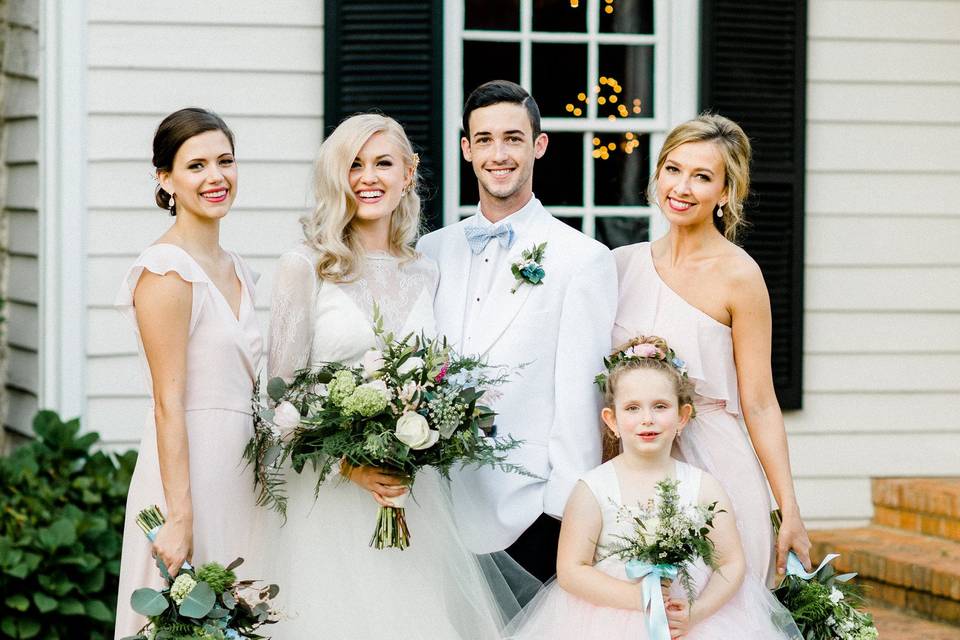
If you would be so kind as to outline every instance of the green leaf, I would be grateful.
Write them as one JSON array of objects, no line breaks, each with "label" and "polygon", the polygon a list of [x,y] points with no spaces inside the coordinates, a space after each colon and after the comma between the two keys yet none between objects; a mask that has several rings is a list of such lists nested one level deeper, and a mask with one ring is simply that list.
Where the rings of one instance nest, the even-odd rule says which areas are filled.
[{"label": "green leaf", "polygon": [[36,592],[33,596],[33,600],[38,610],[42,613],[47,613],[57,608],[58,604],[57,600],[41,592]]},{"label": "green leaf", "polygon": [[229,591],[225,591],[221,596],[222,603],[227,609],[232,610],[234,609],[237,603],[236,598],[233,593]]},{"label": "green leaf", "polygon": [[16,623],[14,619],[9,617],[0,618],[0,630],[6,638],[15,638],[17,633]]},{"label": "green leaf", "polygon": [[41,629],[41,624],[33,619],[22,619],[18,621],[17,628],[17,637],[23,640],[27,640],[34,637],[40,633]]},{"label": "green leaf", "polygon": [[270,398],[278,402],[282,399],[285,392],[286,392],[287,386],[283,378],[276,377],[271,379],[270,379],[267,385],[267,391]]},{"label": "green leaf", "polygon": [[151,588],[140,588],[133,592],[130,602],[132,607],[136,612],[148,617],[159,615],[168,609],[169,604],[163,594]]},{"label": "green leaf", "polygon": [[58,608],[58,612],[64,615],[84,615],[85,611],[81,602],[73,598],[68,598],[60,601]]},{"label": "green leaf", "polygon": [[101,600],[90,600],[85,603],[86,614],[95,620],[103,622],[113,622],[115,615]]},{"label": "green leaf", "polygon": [[65,519],[61,519],[56,521],[48,527],[40,530],[38,534],[38,538],[42,545],[51,550],[55,550],[60,547],[74,544],[76,541],[76,526],[71,520]]},{"label": "green leaf", "polygon": [[21,594],[15,594],[5,599],[5,604],[11,608],[23,612],[27,611],[30,605],[30,603],[27,597]]},{"label": "green leaf", "polygon": [[210,586],[204,582],[198,582],[196,585],[184,599],[179,608],[180,615],[196,619],[200,619],[204,617],[211,611],[215,604],[216,600],[216,595]]}]

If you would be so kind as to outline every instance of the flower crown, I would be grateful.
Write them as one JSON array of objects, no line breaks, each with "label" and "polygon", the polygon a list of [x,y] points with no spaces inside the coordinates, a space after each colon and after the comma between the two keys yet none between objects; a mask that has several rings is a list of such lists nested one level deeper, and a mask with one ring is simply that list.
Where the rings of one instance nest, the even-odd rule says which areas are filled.
[{"label": "flower crown", "polygon": [[601,392],[605,394],[609,374],[617,367],[625,363],[645,359],[662,360],[675,369],[685,381],[688,377],[686,363],[676,355],[673,349],[668,347],[665,351],[654,344],[648,343],[628,343],[628,347],[617,351],[604,359],[605,372],[598,373],[594,380]]}]

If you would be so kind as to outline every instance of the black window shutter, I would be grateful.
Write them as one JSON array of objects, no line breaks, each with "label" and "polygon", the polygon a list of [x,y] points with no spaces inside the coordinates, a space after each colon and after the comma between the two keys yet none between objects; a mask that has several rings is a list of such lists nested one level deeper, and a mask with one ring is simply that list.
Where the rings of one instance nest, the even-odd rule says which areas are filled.
[{"label": "black window shutter", "polygon": [[399,2],[380,2],[353,0],[332,0],[325,3],[324,115],[327,133],[331,131],[345,118],[356,113],[376,110],[394,118],[403,125],[416,150],[420,153],[424,192],[424,224],[431,229],[441,225],[443,161],[442,112],[442,2],[438,0]]},{"label": "black window shutter", "polygon": [[745,210],[751,226],[743,237],[743,246],[760,265],[770,292],[773,316],[773,378],[782,408],[800,409],[802,388],[803,288],[803,245],[806,65],[806,2],[802,0],[702,0],[701,5],[702,34],[701,59],[701,107],[733,119],[743,126],[753,144],[752,190]]}]

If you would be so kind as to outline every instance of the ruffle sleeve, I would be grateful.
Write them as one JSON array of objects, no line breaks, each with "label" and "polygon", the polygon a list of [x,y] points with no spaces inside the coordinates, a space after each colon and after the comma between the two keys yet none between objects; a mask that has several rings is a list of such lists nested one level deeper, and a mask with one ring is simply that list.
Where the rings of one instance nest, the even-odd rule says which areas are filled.
[{"label": "ruffle sleeve", "polygon": [[192,335],[200,316],[207,293],[206,289],[211,283],[199,265],[180,247],[170,244],[158,244],[147,247],[128,270],[122,282],[114,301],[114,306],[130,319],[137,326],[134,304],[134,294],[144,270],[160,275],[165,275],[173,271],[182,279],[192,285],[192,302],[190,326],[189,330]]}]

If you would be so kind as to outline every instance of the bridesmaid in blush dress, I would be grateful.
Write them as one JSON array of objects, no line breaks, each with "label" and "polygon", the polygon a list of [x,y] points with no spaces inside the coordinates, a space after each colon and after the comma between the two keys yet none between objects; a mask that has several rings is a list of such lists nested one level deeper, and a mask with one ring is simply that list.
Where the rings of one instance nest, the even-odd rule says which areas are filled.
[{"label": "bridesmaid in blush dress", "polygon": [[657,203],[671,226],[666,236],[652,243],[636,244],[616,249],[620,292],[619,309],[612,340],[618,345],[637,335],[662,335],[685,361],[695,385],[696,416],[679,440],[679,454],[688,462],[716,476],[730,497],[744,546],[749,570],[760,580],[768,580],[773,548],[766,477],[784,517],[776,547],[777,572],[784,572],[787,552],[792,549],[809,569],[809,541],[796,500],[782,415],[774,391],[771,369],[771,313],[768,293],[759,266],[734,241],[743,222],[742,203],[749,190],[750,142],[739,125],[719,115],[702,115],[675,128],[665,139],[649,189],[649,201]]},{"label": "bridesmaid in blush dress", "polygon": [[[160,184],[157,193],[158,204],[176,216],[176,221],[156,243],[146,249],[128,270],[115,304],[133,320],[154,406],[145,424],[139,457],[128,494],[121,563],[116,638],[134,635],[146,621],[129,606],[131,593],[142,586],[160,587],[164,584],[152,555],[157,555],[173,576],[187,559],[195,565],[210,561],[226,563],[241,555],[248,561],[240,570],[243,577],[262,578],[252,538],[258,513],[251,488],[253,479],[242,463],[242,452],[252,433],[250,406],[255,377],[261,364],[262,340],[253,307],[254,275],[237,255],[219,246],[219,224],[233,203],[237,182],[232,133],[218,116],[202,109],[185,109],[171,114],[159,126],[154,141],[154,162]],[[156,503],[168,518],[152,546],[134,521],[139,510]]]}]

